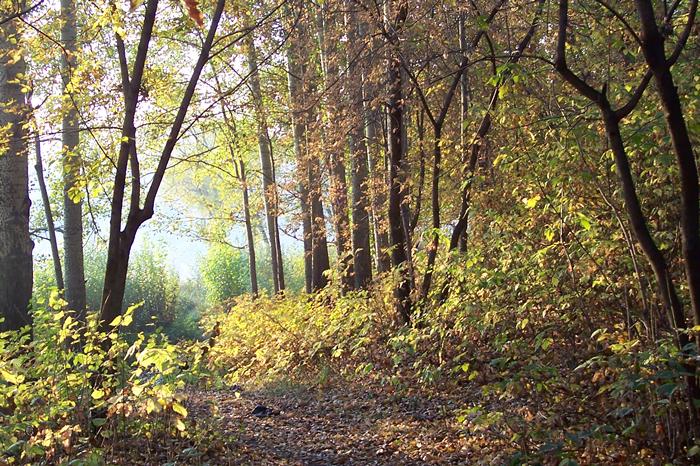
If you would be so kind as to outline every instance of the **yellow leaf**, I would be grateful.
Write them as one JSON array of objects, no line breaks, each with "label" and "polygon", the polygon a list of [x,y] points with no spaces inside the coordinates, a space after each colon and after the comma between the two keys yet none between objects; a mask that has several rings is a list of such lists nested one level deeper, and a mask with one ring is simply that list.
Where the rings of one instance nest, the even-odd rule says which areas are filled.
[{"label": "yellow leaf", "polygon": [[95,389],[94,391],[93,389],[92,395],[91,395],[93,399],[98,400],[104,397],[105,393],[104,391],[99,389]]},{"label": "yellow leaf", "polygon": [[181,419],[177,419],[176,422],[176,427],[179,431],[184,432],[186,429],[186,427],[184,423]]},{"label": "yellow leaf", "polygon": [[6,370],[7,369],[0,368],[0,375],[8,382],[14,385],[17,385],[21,383],[24,379],[23,375],[14,374]]},{"label": "yellow leaf", "polygon": [[179,403],[174,403],[172,407],[174,412],[175,412],[179,414],[183,417],[187,417],[188,413],[185,407],[183,406]]}]

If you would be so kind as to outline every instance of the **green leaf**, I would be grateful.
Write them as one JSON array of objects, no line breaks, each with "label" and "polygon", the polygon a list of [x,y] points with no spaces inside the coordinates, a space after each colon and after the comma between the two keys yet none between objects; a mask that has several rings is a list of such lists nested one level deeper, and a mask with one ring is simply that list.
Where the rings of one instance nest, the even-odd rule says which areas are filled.
[{"label": "green leaf", "polygon": [[579,465],[574,459],[568,458],[564,458],[566,459],[561,460],[559,464],[559,466],[579,466]]},{"label": "green leaf", "polygon": [[97,427],[100,427],[106,424],[107,423],[107,419],[105,418],[95,418],[93,419],[92,420],[92,424]]}]

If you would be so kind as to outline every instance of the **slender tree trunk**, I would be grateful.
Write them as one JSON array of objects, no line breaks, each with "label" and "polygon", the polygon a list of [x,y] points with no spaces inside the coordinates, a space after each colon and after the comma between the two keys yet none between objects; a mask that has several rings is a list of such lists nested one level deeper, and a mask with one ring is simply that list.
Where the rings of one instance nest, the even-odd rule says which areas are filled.
[{"label": "slender tree trunk", "polygon": [[356,79],[358,69],[357,62],[360,58],[356,56],[360,51],[358,26],[351,2],[346,0],[346,28],[348,39],[346,86],[349,90],[350,96],[348,118],[359,116],[359,120],[353,118],[349,139],[349,146],[352,159],[352,217],[353,221],[352,240],[354,275],[354,286],[358,289],[365,289],[370,283],[372,279],[372,267],[369,214],[370,208],[368,201],[370,197],[369,188],[369,171],[367,146],[364,133],[363,102],[363,81]]},{"label": "slender tree trunk", "polygon": [[330,199],[333,209],[333,222],[335,227],[338,262],[342,289],[346,291],[354,287],[353,257],[352,257],[346,174],[343,146],[344,139],[339,128],[340,111],[339,104],[341,97],[339,90],[339,72],[338,68],[339,56],[337,45],[337,12],[329,11],[328,3],[324,3],[317,14],[317,32],[323,78],[324,94],[323,98],[325,110],[322,120],[323,145],[330,178]]},{"label": "slender tree trunk", "polygon": [[[384,149],[379,137],[380,115],[378,111],[370,108],[369,103],[365,103],[365,132],[367,145],[372,202],[371,208],[373,220],[372,224],[373,230],[377,272],[382,273],[389,271],[391,266],[391,258],[389,253],[390,243],[385,214],[387,207],[386,187],[387,183],[387,173],[384,166]],[[364,101],[367,102],[367,96]]]},{"label": "slender tree trunk", "polygon": [[[686,348],[691,341],[686,331],[688,327],[682,304],[665,258],[650,233],[637,195],[631,170],[619,127],[619,119],[610,108],[606,100],[602,106],[602,110],[606,132],[615,160],[617,172],[621,183],[625,207],[629,217],[632,230],[651,266],[657,282],[657,294],[665,308],[676,332],[677,343],[680,349]],[[700,399],[700,391],[695,376],[693,375],[686,378],[688,386],[690,411],[694,429],[698,429],[697,411],[693,406],[693,399]],[[686,368],[690,373],[695,373],[695,368],[690,366]]]},{"label": "slender tree trunk", "polygon": [[[620,121],[636,107],[650,80],[652,74],[647,73],[627,104],[620,109],[614,111],[607,97],[607,86],[600,92],[590,86],[586,81],[575,74],[568,66],[566,58],[569,19],[568,15],[569,5],[568,0],[560,0],[556,55],[554,63],[555,68],[565,81],[598,106],[601,112],[609,144],[615,159],[616,167],[622,189],[624,202],[630,221],[631,230],[642,249],[654,273],[657,283],[657,291],[658,297],[667,313],[676,335],[677,344],[681,352],[687,353],[690,341],[687,324],[682,302],[678,294],[672,275],[665,258],[651,234],[638,197],[629,161],[620,130]],[[690,357],[682,363],[687,374],[686,381],[688,409],[692,431],[697,436],[700,430],[696,400],[700,399],[700,388],[696,377],[697,365]],[[655,22],[653,10],[647,2],[637,0],[643,31],[641,45],[648,63],[658,59],[649,55],[663,54],[663,49],[654,51],[659,45],[648,22]],[[695,178],[695,186],[690,188],[694,193],[695,211],[692,215],[697,216],[697,173],[682,175],[689,162],[681,159],[679,162],[683,187],[686,188],[684,176]],[[694,1],[689,23],[691,28],[697,3]],[[688,193],[682,192],[682,210],[688,207],[684,198]],[[653,75],[659,72],[653,68],[661,65],[649,63]],[[663,57],[663,66],[668,70],[669,62]],[[682,219],[682,228],[685,229],[687,219]],[[682,217],[690,213],[682,212]]]},{"label": "slender tree trunk", "polygon": [[308,162],[305,155],[306,123],[304,108],[304,97],[302,93],[306,76],[305,67],[298,58],[296,48],[303,47],[303,34],[302,27],[298,25],[296,33],[302,37],[290,37],[290,45],[287,49],[288,83],[291,115],[293,130],[295,158],[297,163],[298,183],[302,220],[302,228],[304,251],[305,291],[311,293],[313,284],[312,253],[312,227],[308,180]]},{"label": "slender tree trunk", "polygon": [[[314,118],[312,108],[307,102],[307,97],[313,93],[312,71],[307,66],[306,56],[310,53],[311,43],[308,33],[306,11],[303,5],[295,4],[296,8],[286,7],[286,13],[290,20],[290,26],[293,30],[287,49],[288,83],[294,142],[295,157],[297,162],[298,186],[301,207],[304,250],[305,286],[307,294],[326,286],[327,282],[324,272],[329,269],[329,262],[325,228],[325,219],[321,197],[321,181],[316,155],[312,153],[310,146],[313,135],[312,126]],[[300,18],[294,18],[297,13]]]},{"label": "slender tree trunk", "polygon": [[[676,155],[681,181],[681,228],[682,246],[686,278],[688,285],[695,326],[700,324],[700,232],[698,170],[692,143],[689,136],[682,106],[664,49],[664,40],[660,33],[655,20],[653,5],[649,0],[635,0],[641,21],[642,31],[641,37],[643,44],[642,50],[653,75],[663,108],[674,151]],[[691,19],[695,16],[697,9],[697,1],[691,3]]]},{"label": "slender tree trunk", "polygon": [[247,179],[244,161],[239,159],[237,164],[239,173],[243,197],[244,216],[246,231],[248,252],[249,254],[249,271],[251,287],[251,291],[254,297],[257,297],[259,293],[254,237],[250,212],[249,197]]},{"label": "slender tree trunk", "polygon": [[417,125],[416,125],[419,149],[419,168],[417,192],[415,198],[415,203],[410,223],[410,234],[413,235],[419,222],[422,205],[423,190],[425,181],[425,143],[424,110],[418,111],[417,121]]},{"label": "slender tree trunk", "polygon": [[[134,125],[141,86],[150,42],[157,12],[158,0],[147,0],[143,24],[131,74],[128,69],[126,53],[123,41],[117,35],[117,51],[119,56],[123,87],[125,108],[119,152],[116,162],[116,167],[111,205],[108,253],[100,315],[100,325],[102,330],[108,330],[111,322],[121,314],[130,252],[138,229],[142,224],[153,216],[156,198],[174,149],[177,142],[198,82],[204,68],[210,57],[210,53],[226,1],[218,0],[212,18],[211,23],[198,58],[188,82],[179,107],[160,156],[142,207],[140,200],[140,181],[136,151],[136,130]],[[131,158],[132,190],[126,224],[122,230],[122,219],[125,194],[127,170]]]},{"label": "slender tree trunk", "polygon": [[[375,103],[378,99],[379,86],[370,79],[371,63],[367,60],[360,63],[362,102],[362,111],[364,128],[365,146],[367,151],[368,169],[368,184],[371,203],[370,208],[376,272],[381,273],[389,271],[391,267],[389,229],[386,221],[388,172],[385,166],[386,152],[385,148],[382,123],[382,111],[376,107]],[[369,40],[370,44],[367,56],[373,57],[378,55],[379,44],[377,39],[368,38],[368,24],[363,20],[359,20],[356,42],[360,43]]]},{"label": "slender tree trunk", "polygon": [[439,245],[440,214],[439,195],[439,185],[442,151],[441,152],[442,136],[442,127],[435,127],[433,157],[432,179],[431,196],[431,213],[433,233],[431,244],[429,245],[426,269],[421,288],[421,295],[422,299],[426,299],[432,282],[433,271]]},{"label": "slender tree trunk", "polygon": [[392,259],[393,266],[398,270],[399,278],[394,291],[395,305],[398,315],[402,322],[406,324],[410,322],[411,310],[411,286],[408,274],[408,259],[406,251],[407,245],[403,217],[401,209],[405,199],[405,185],[403,181],[403,177],[405,158],[403,140],[403,86],[401,62],[398,50],[399,44],[396,29],[405,22],[407,15],[407,6],[405,1],[401,0],[398,5],[395,20],[388,18],[392,13],[390,3],[386,8],[387,22],[392,23],[390,37],[390,41],[392,49],[388,58],[388,121],[387,136],[389,148],[390,166],[389,216]]},{"label": "slender tree trunk", "polygon": [[77,30],[75,0],[61,0],[61,40],[63,47],[61,63],[61,72],[63,84],[63,100],[62,143],[64,183],[64,229],[65,295],[69,309],[76,311],[79,320],[84,320],[86,309],[86,290],[84,270],[82,196],[76,183],[80,177],[82,163],[78,148],[79,141],[78,122],[78,113],[70,85],[76,64],[76,38]]},{"label": "slender tree trunk", "polygon": [[271,253],[271,261],[274,289],[275,294],[284,290],[283,265],[281,261],[281,251],[279,251],[279,231],[277,221],[277,189],[273,170],[271,148],[268,129],[264,112],[262,95],[257,60],[257,54],[253,36],[249,35],[246,40],[248,65],[250,77],[250,86],[254,102],[257,122],[258,142],[263,182],[264,201]]},{"label": "slender tree trunk", "polygon": [[[0,314],[5,320],[0,325],[0,331],[15,330],[32,323],[28,310],[33,284],[32,252],[33,244],[29,232],[29,219],[30,201],[28,187],[28,139],[27,127],[29,111],[22,88],[26,83],[26,65],[18,44],[22,44],[21,32],[18,27],[20,20],[11,20],[0,25],[0,141],[0,224]],[[4,7],[0,7],[0,12],[9,14]]]},{"label": "slender tree trunk", "polygon": [[251,292],[254,298],[259,295],[255,247],[252,223],[250,211],[248,186],[245,165],[244,161],[236,153],[236,126],[234,118],[229,113],[216,69],[212,66],[216,88],[215,88],[224,121],[228,130],[228,145],[235,176],[240,183],[243,197],[244,217],[246,232],[249,261],[249,274],[251,286]]},{"label": "slender tree trunk", "polygon": [[64,290],[64,283],[63,274],[54,221],[47,187],[45,182],[43,164],[41,150],[41,143],[38,128],[35,137],[35,154],[36,158],[35,169],[41,194],[50,242],[56,285],[59,290]]},{"label": "slender tree trunk", "polygon": [[[470,97],[469,92],[469,76],[468,71],[466,68],[462,74],[460,82],[460,146],[462,163],[466,165],[469,155],[467,128],[468,125]],[[468,58],[466,28],[466,13],[461,13],[459,19],[459,40],[461,57],[464,63],[468,63]],[[458,239],[458,245],[460,252],[466,253],[468,244],[468,219]],[[468,207],[463,202],[462,206],[467,208],[464,213],[460,213],[460,218],[468,216]],[[468,176],[471,177],[475,166],[473,168],[469,162],[469,169]],[[451,243],[450,250],[454,249]],[[464,201],[464,194],[461,199]]]},{"label": "slender tree trunk", "polygon": [[308,181],[310,187],[309,191],[311,203],[312,241],[312,262],[313,266],[312,275],[312,290],[317,291],[325,287],[328,283],[328,279],[326,274],[330,269],[330,264],[326,232],[326,222],[321,193],[321,171],[318,158],[309,153],[308,144],[307,145]]}]

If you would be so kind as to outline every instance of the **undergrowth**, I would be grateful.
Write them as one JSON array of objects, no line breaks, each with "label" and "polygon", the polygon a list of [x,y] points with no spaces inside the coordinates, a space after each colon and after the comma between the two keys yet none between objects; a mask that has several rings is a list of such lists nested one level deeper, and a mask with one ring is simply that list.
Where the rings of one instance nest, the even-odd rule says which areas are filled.
[{"label": "undergrowth", "polygon": [[[510,460],[515,464],[547,462],[566,465],[597,463],[645,463],[674,457],[680,465],[700,459],[700,445],[688,445],[682,359],[670,335],[651,341],[639,323],[633,328],[615,324],[593,329],[582,310],[562,300],[558,308],[550,303],[551,298],[529,286],[510,284],[508,275],[472,263],[452,276],[451,285],[454,291],[441,304],[439,293],[415,310],[412,326],[398,326],[390,300],[390,280],[382,280],[369,292],[342,293],[332,287],[312,296],[236,298],[211,311],[206,317],[207,326],[219,329],[209,357],[212,367],[230,383],[301,383],[321,386],[334,382],[375,384],[399,396],[418,386],[427,393],[448,392],[460,400],[461,407],[451,413],[453,421],[463,425],[465,434],[486,431],[510,443]],[[516,297],[534,295],[523,305]]]},{"label": "undergrowth", "polygon": [[161,333],[130,333],[129,328],[138,306],[131,307],[111,324],[107,332],[99,331],[95,314],[89,316],[86,323],[77,322],[72,313],[64,310],[66,304],[54,291],[47,303],[39,303],[33,314],[34,322],[31,336],[28,329],[21,333],[0,333],[0,448],[3,462],[10,464],[59,464],[82,465],[103,464],[125,440],[138,438],[147,441],[163,436],[184,439],[201,435],[188,424],[183,391],[189,383],[206,383],[211,374],[202,363],[206,345],[198,342],[173,344]]}]

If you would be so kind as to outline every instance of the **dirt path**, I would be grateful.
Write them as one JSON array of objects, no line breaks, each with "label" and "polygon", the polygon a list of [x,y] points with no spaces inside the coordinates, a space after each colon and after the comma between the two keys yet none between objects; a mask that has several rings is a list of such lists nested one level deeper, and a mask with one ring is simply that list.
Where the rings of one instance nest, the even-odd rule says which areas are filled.
[{"label": "dirt path", "polygon": [[[314,391],[289,387],[285,389],[249,391],[244,390],[200,391],[192,393],[187,403],[191,419],[214,427],[208,440],[207,453],[198,453],[196,464],[309,465],[415,465],[438,464],[496,464],[492,455],[480,452],[478,436],[468,435],[456,421],[454,413],[458,405],[458,400],[407,394],[401,397],[359,387],[337,387]],[[265,406],[276,413],[259,418],[252,414],[257,406]],[[493,453],[492,440],[488,447]]]}]

